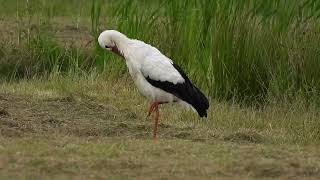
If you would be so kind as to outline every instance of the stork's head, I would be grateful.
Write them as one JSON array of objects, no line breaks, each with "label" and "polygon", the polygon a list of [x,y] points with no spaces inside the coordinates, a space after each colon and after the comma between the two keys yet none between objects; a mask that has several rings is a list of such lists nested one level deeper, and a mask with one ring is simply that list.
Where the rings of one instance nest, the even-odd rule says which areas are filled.
[{"label": "stork's head", "polygon": [[99,45],[104,49],[111,51],[123,57],[123,56],[120,49],[121,44],[125,43],[124,41],[128,39],[125,35],[117,31],[113,30],[106,30],[101,33],[98,38]]}]

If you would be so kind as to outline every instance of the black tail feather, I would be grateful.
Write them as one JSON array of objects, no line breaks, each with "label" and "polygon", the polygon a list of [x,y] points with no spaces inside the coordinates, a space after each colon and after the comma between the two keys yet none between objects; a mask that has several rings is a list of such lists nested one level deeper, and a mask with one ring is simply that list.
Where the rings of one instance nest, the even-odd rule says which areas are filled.
[{"label": "black tail feather", "polygon": [[197,87],[193,86],[193,91],[190,103],[197,111],[200,117],[207,117],[207,109],[209,108],[209,104],[208,100],[205,96]]},{"label": "black tail feather", "polygon": [[185,91],[186,89],[188,93],[183,97],[178,97],[192,105],[197,111],[200,117],[207,117],[207,110],[209,107],[209,102],[205,95],[194,85],[192,83],[184,72],[178,65],[174,64],[173,65],[179,72],[185,80],[185,87],[184,85]]}]

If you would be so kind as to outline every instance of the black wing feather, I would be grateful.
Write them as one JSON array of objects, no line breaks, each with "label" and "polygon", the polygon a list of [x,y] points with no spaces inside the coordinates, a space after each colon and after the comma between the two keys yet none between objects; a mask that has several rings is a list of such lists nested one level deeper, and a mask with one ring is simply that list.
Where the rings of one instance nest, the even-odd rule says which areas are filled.
[{"label": "black wing feather", "polygon": [[178,71],[185,80],[185,82],[183,83],[179,83],[175,84],[171,82],[166,81],[154,80],[146,76],[146,80],[152,85],[165,91],[174,95],[180,99],[188,103],[194,107],[197,111],[200,117],[207,117],[207,109],[209,108],[209,104],[208,100],[205,96],[197,87],[193,85],[187,76],[179,66],[175,64],[173,64],[174,68]]}]

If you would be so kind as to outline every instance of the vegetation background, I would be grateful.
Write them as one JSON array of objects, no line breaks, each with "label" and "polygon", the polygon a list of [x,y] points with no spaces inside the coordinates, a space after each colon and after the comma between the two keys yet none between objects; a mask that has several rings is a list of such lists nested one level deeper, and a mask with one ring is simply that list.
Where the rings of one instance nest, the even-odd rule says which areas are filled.
[{"label": "vegetation background", "polygon": [[[186,178],[203,177],[255,179],[268,178],[320,178],[319,162],[320,123],[319,119],[320,89],[320,1],[316,0],[242,0],[105,0],[15,0],[0,0],[0,174],[5,178],[76,178],[80,176],[91,178],[101,178],[112,177],[120,179],[143,178],[147,179]],[[159,142],[151,142],[151,122],[144,120],[148,102],[139,96],[130,79],[123,61],[113,54],[107,53],[98,46],[96,39],[100,32],[106,29],[116,29],[133,38],[142,40],[155,46],[182,67],[190,77],[212,99],[208,120],[200,120],[193,114],[173,105],[163,106]]]}]

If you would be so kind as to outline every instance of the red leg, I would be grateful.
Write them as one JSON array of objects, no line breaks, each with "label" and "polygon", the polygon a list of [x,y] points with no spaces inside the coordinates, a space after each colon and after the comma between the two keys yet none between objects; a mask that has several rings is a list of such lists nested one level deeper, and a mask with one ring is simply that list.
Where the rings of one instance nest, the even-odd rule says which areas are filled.
[{"label": "red leg", "polygon": [[149,109],[147,117],[149,117],[154,110],[155,110],[155,106],[159,105],[158,104],[158,102],[155,102],[151,104]]},{"label": "red leg", "polygon": [[156,114],[155,116],[155,120],[153,132],[153,138],[156,139],[157,135],[158,124],[159,120],[159,111],[158,106],[159,108],[159,104],[158,102],[155,106],[154,110]]}]

